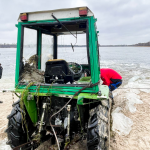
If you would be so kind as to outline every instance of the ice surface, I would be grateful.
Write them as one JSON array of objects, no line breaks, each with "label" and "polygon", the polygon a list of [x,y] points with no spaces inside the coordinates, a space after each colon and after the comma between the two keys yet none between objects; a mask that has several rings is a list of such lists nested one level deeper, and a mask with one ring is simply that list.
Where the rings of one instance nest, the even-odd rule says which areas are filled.
[{"label": "ice surface", "polygon": [[130,79],[129,79],[128,83],[123,87],[126,88],[128,90],[136,89],[143,92],[150,93],[150,82],[149,77],[150,79],[149,74],[146,73],[145,75],[143,72],[143,74],[136,76],[134,76]]},{"label": "ice surface", "polygon": [[[132,113],[134,113],[136,112],[136,108],[135,104],[143,104],[143,102],[144,101],[140,100],[140,94],[141,90],[143,92],[149,93],[150,91],[150,87],[148,83],[149,80],[149,76],[144,74],[140,74],[140,72],[138,72],[134,71],[133,76],[128,81],[126,85],[124,85],[125,90],[123,91],[116,90],[114,93],[114,98],[117,98],[119,95],[119,99],[118,99],[120,103],[116,103],[119,105],[117,107],[112,113],[113,124],[112,129],[114,131],[120,135],[128,135],[132,129],[133,121],[122,113],[125,111],[130,112]],[[121,101],[121,97],[124,97],[123,101]],[[124,106],[125,103],[125,108]]]},{"label": "ice surface", "polygon": [[135,108],[134,104],[140,104],[144,103],[140,100],[140,96],[134,93],[128,92],[130,93],[126,93],[126,99],[127,97],[126,105],[126,109],[127,109],[132,113],[134,113],[136,110],[136,106]]},{"label": "ice surface", "polygon": [[6,145],[7,139],[6,137],[4,140],[0,141],[0,150],[12,150],[9,145]]},{"label": "ice surface", "polygon": [[128,135],[130,132],[132,128],[131,128],[133,124],[132,120],[124,115],[124,114],[120,112],[122,109],[121,107],[117,107],[112,113],[112,114],[113,123],[112,130],[116,132],[120,135]]},{"label": "ice surface", "polygon": [[134,82],[140,78],[140,76],[135,76],[131,78],[128,82]]},{"label": "ice surface", "polygon": [[140,88],[141,86],[140,91],[148,93],[150,93],[150,83],[149,85],[147,84],[140,84]]}]

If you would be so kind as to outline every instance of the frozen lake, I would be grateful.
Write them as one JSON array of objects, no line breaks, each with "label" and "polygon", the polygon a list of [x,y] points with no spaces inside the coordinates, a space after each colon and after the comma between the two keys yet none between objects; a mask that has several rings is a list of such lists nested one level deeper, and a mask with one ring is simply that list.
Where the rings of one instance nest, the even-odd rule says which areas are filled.
[{"label": "frozen lake", "polygon": [[[149,76],[150,70],[150,59],[149,61],[150,55],[150,47],[101,47],[99,48],[100,54],[100,63],[101,67],[110,68],[114,69],[120,73],[123,77],[124,84],[126,84],[130,78],[134,76],[141,75],[147,77]],[[9,88],[14,87],[15,75],[16,52],[16,48],[0,48],[0,63],[2,64],[3,68],[3,75],[1,80],[0,81],[0,90]],[[69,52],[71,48],[58,48],[62,50],[61,55],[66,56],[64,57],[68,60],[72,60],[72,58],[69,58]],[[83,55],[83,58],[84,58],[85,54],[85,47],[74,47],[75,51],[74,55],[78,54],[76,53],[81,53],[81,56]],[[84,63],[84,59],[80,59],[81,57],[77,60],[80,63]]]}]

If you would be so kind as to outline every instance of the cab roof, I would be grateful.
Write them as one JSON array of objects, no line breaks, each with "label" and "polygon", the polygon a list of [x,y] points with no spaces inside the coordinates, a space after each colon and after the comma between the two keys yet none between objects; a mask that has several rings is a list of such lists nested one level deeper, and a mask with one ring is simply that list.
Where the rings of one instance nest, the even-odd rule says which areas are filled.
[{"label": "cab roof", "polygon": [[21,15],[26,13],[28,16],[28,21],[34,21],[49,20],[53,19],[52,15],[51,17],[52,14],[58,18],[58,19],[69,18],[80,17],[79,13],[79,9],[86,8],[87,10],[87,16],[94,16],[94,15],[90,9],[88,7],[84,6],[85,7],[68,8],[60,9],[50,10],[42,11],[28,12],[20,13],[18,20],[18,22],[22,22],[20,18]]}]

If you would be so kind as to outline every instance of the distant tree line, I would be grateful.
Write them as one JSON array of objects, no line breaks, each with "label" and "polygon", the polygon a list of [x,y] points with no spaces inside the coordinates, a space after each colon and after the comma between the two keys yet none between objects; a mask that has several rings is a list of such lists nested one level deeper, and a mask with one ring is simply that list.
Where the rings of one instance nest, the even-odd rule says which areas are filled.
[{"label": "distant tree line", "polygon": [[[18,46],[15,44],[7,44],[3,43],[5,44],[0,44],[0,48],[16,48]],[[58,45],[58,47],[71,47],[71,45]],[[73,47],[85,47],[87,45],[73,45]],[[32,48],[30,47],[35,47],[35,45],[25,45],[25,47]]]},{"label": "distant tree line", "polygon": [[146,42],[148,43],[140,43],[134,45],[136,46],[150,46],[150,42]]},{"label": "distant tree line", "polygon": [[131,45],[99,45],[99,47],[126,47]]},{"label": "distant tree line", "polygon": [[[58,47],[71,47],[71,45],[58,45]],[[73,45],[73,47],[85,47],[87,45]]]},{"label": "distant tree line", "polygon": [[16,44],[7,44],[3,43],[5,44],[0,44],[0,48],[16,48]]},{"label": "distant tree line", "polygon": [[139,46],[150,46],[150,42],[146,42],[148,43],[141,43],[130,45],[98,45],[101,47],[123,47],[136,46],[136,47]]},{"label": "distant tree line", "polygon": [[[136,46],[150,46],[150,42],[146,42],[148,43],[141,43],[130,45],[100,45],[99,43],[99,47],[121,47]],[[0,48],[15,48],[18,46],[15,44],[9,44],[3,43],[5,44],[0,44]],[[58,47],[71,47],[71,45],[58,45]],[[84,47],[87,45],[73,45],[73,47]],[[26,45],[26,47],[31,47],[34,45]],[[35,48],[35,45],[34,46]]]}]

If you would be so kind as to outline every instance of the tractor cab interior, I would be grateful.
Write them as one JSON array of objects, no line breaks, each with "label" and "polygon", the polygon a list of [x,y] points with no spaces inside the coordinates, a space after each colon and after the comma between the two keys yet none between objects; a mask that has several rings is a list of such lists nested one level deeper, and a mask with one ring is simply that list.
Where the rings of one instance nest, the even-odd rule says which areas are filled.
[{"label": "tractor cab interior", "polygon": [[90,65],[88,39],[88,21],[84,20],[74,21],[68,21],[45,23],[35,23],[27,24],[23,25],[22,30],[22,44],[20,64],[19,83],[22,84],[26,84],[32,81],[37,83],[52,84],[88,84],[90,81]]}]

